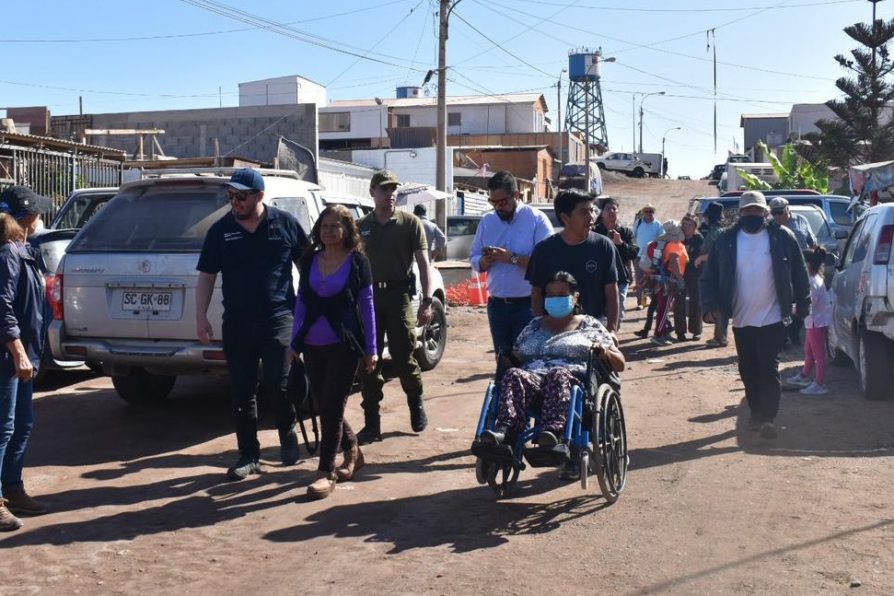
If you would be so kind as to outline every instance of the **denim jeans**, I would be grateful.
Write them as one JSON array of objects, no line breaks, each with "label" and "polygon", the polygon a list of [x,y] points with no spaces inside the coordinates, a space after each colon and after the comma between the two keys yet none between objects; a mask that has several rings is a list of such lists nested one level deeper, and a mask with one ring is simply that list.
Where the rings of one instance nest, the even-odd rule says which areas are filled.
[{"label": "denim jeans", "polygon": [[629,287],[629,281],[628,283],[618,284],[619,302],[619,323],[618,327],[620,328],[620,323],[624,321],[625,316],[626,306],[626,301],[628,293]]},{"label": "denim jeans", "polygon": [[499,353],[501,349],[505,352],[511,351],[520,333],[533,318],[530,299],[525,300],[519,299],[513,299],[509,302],[499,298],[492,297],[488,300],[487,307],[488,320],[495,352]]},{"label": "denim jeans", "polygon": [[273,406],[281,445],[285,436],[292,431],[296,420],[295,408],[286,391],[290,364],[288,355],[293,319],[291,313],[268,320],[260,321],[243,318],[229,320],[225,318],[223,324],[223,347],[230,375],[232,399],[238,447],[241,456],[257,459],[260,453],[260,445],[257,438],[258,422],[257,396],[258,382],[258,363],[261,363],[263,393]]},{"label": "denim jeans", "polygon": [[0,461],[3,465],[0,469],[0,497],[4,487],[9,488],[21,487],[23,484],[22,475],[27,444],[33,427],[33,381],[21,381],[16,377],[0,379]]}]

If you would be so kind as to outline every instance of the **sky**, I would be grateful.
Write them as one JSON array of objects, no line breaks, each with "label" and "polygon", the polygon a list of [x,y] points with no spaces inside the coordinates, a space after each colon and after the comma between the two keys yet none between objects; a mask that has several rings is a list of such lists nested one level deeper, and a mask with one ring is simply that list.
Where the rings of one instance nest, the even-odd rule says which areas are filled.
[{"label": "sky", "polygon": [[[561,112],[566,114],[568,51],[599,48],[616,61],[602,65],[602,89],[610,150],[633,151],[633,113],[644,94],[666,92],[644,100],[643,151],[659,153],[665,136],[670,176],[703,177],[742,140],[741,113],[789,112],[792,103],[821,103],[840,96],[834,81],[846,73],[832,58],[857,46],[841,29],[856,22],[871,22],[872,4],[863,0],[460,0],[451,14],[447,55],[449,96],[542,91],[553,123],[556,119],[556,82],[562,77]],[[300,75],[327,86],[329,100],[394,96],[397,85],[421,85],[427,71],[437,66],[437,0],[226,0],[33,0],[2,4],[0,43],[0,115],[6,107],[47,105],[54,115],[77,114],[82,96],[86,113],[237,106],[239,82],[289,75]],[[715,151],[713,50],[717,57],[717,138]],[[894,1],[877,4],[877,18],[892,19]],[[436,96],[435,77],[425,91]]]}]

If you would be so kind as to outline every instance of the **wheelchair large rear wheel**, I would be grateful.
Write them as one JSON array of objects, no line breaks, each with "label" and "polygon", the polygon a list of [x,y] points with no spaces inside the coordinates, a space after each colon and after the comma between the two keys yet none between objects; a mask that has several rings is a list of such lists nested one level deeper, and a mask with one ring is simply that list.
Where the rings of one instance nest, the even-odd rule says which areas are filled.
[{"label": "wheelchair large rear wheel", "polygon": [[497,464],[491,463],[487,468],[487,482],[498,498],[502,498],[508,495],[509,492],[516,482],[518,478],[520,469],[511,464]]},{"label": "wheelchair large rear wheel", "polygon": [[599,406],[597,413],[593,418],[594,461],[596,465],[596,473],[603,495],[609,503],[615,503],[625,487],[628,462],[625,421],[619,394],[609,384],[603,384],[598,389],[596,402]]}]

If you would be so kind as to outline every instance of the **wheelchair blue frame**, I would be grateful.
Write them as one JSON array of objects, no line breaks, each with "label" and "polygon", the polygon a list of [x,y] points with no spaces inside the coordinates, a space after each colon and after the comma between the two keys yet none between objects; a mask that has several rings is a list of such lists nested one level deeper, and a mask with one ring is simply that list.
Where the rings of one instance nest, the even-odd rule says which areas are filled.
[{"label": "wheelchair blue frame", "polygon": [[515,483],[520,471],[526,469],[525,458],[534,467],[556,466],[580,458],[582,487],[587,489],[589,473],[597,475],[603,494],[609,502],[615,502],[625,487],[627,462],[626,431],[619,393],[620,383],[616,375],[608,371],[591,351],[584,383],[589,387],[573,386],[568,405],[565,427],[561,442],[556,448],[524,447],[542,432],[539,408],[532,408],[528,411],[524,430],[515,434],[510,444],[494,445],[481,441],[482,433],[495,427],[500,397],[499,390],[495,382],[489,383],[480,413],[472,449],[477,458],[476,473],[479,482],[489,484],[498,497],[505,496]]}]

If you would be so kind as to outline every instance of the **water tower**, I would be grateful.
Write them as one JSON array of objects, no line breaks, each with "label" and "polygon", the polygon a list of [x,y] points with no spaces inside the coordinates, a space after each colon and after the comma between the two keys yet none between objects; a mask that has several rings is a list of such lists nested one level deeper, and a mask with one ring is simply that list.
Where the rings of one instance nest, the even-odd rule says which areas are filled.
[{"label": "water tower", "polygon": [[568,133],[578,132],[592,148],[599,147],[602,152],[609,147],[600,82],[600,64],[605,61],[614,61],[603,59],[601,49],[593,51],[585,48],[569,51],[569,88],[567,96],[566,129]]}]

